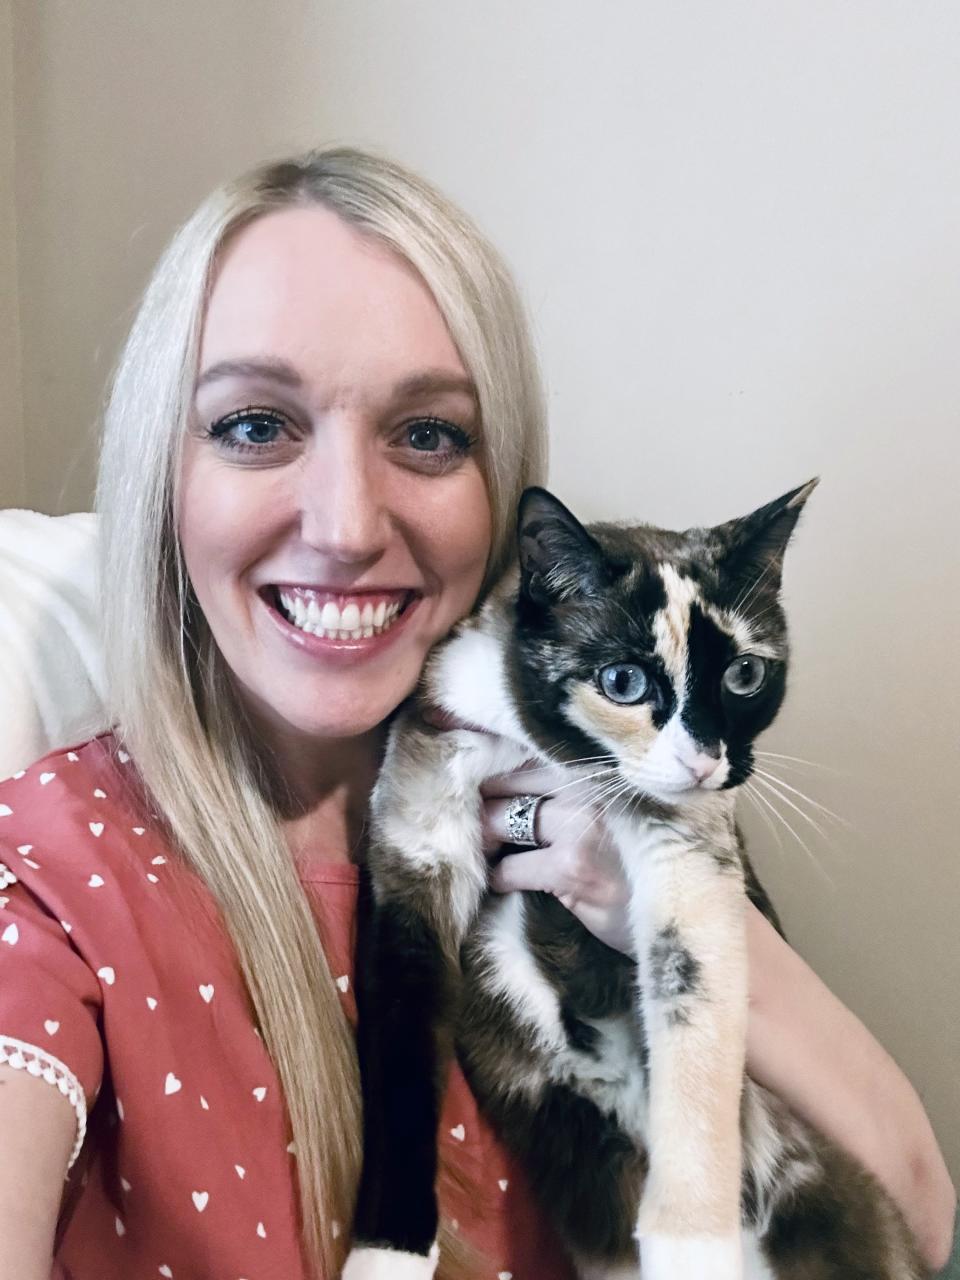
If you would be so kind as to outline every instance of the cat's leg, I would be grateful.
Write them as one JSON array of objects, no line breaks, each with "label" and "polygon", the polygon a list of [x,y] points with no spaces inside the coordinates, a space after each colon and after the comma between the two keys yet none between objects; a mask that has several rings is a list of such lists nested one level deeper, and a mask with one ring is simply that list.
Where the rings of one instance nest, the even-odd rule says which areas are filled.
[{"label": "cat's leg", "polygon": [[734,847],[708,846],[666,825],[646,836],[646,847],[624,858],[631,884],[631,910],[640,974],[641,1003],[649,1057],[649,1117],[647,1138],[650,1168],[636,1224],[644,1280],[742,1280],[740,1100],[744,1074],[747,1002],[747,972],[742,869]]},{"label": "cat's leg", "polygon": [[460,986],[459,949],[486,885],[486,870],[481,848],[476,780],[449,768],[451,743],[433,735],[408,731],[388,757],[374,797],[371,847],[368,855],[372,892],[360,947],[358,1042],[364,1114],[363,1166],[354,1224],[353,1243],[342,1280],[431,1280],[437,1265],[437,1130],[447,1068],[451,1057]]}]

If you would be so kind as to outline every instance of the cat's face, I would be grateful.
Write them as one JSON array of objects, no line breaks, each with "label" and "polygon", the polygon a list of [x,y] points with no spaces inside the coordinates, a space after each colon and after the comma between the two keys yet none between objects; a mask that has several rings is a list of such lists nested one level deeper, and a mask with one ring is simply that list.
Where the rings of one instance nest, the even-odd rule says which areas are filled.
[{"label": "cat's face", "polygon": [[536,739],[566,760],[613,756],[621,777],[643,794],[671,805],[742,784],[752,772],[752,742],[773,720],[784,697],[787,659],[786,625],[779,599],[783,550],[814,481],[746,517],[712,528],[673,533],[648,527],[592,526],[588,531],[546,490],[529,490],[523,497],[519,522],[521,574],[514,667],[515,689],[522,716]]}]

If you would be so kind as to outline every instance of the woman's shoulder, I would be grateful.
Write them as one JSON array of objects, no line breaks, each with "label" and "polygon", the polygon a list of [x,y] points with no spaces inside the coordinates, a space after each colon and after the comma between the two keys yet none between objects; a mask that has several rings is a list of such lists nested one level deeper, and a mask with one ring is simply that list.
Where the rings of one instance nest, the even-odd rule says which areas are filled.
[{"label": "woman's shoulder", "polygon": [[[124,920],[136,932],[138,919],[157,912],[157,898],[176,863],[160,823],[149,804],[134,765],[112,732],[51,753],[0,783],[0,883],[15,885],[51,918],[70,923],[73,947],[84,951],[83,939],[100,940]],[[182,884],[182,867],[175,879]]]},{"label": "woman's shoulder", "polygon": [[111,731],[74,746],[57,749],[0,783],[0,848],[15,854],[14,872],[19,858],[29,859],[24,865],[38,862],[42,852],[50,869],[63,868],[133,847],[155,821],[132,762]]}]

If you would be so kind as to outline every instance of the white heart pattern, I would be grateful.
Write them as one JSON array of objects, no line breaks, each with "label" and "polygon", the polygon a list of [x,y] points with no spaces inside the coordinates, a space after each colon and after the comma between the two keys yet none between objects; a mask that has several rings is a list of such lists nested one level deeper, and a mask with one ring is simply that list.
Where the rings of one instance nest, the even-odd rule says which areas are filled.
[{"label": "white heart pattern", "polygon": [[245,1177],[245,1168],[239,1165],[235,1165],[235,1169],[238,1175],[241,1180]]},{"label": "white heart pattern", "polygon": [[263,1222],[258,1222],[256,1232],[259,1238],[265,1239],[267,1234],[264,1226]]},{"label": "white heart pattern", "polygon": [[0,804],[0,817],[12,816],[13,811],[10,807],[5,804]]},{"label": "white heart pattern", "polygon": [[141,827],[135,827],[131,830],[140,837],[145,833],[145,829]]},{"label": "white heart pattern", "polygon": [[157,1000],[151,996],[147,996],[146,1001],[148,1008],[152,1011],[157,1008]]},{"label": "white heart pattern", "polygon": [[104,824],[100,822],[92,822],[88,824],[90,832],[96,837],[99,837],[102,833],[104,828]]},{"label": "white heart pattern", "polygon": [[172,1072],[168,1072],[165,1080],[164,1091],[165,1095],[169,1096],[180,1091],[182,1087],[182,1083]]},{"label": "white heart pattern", "polygon": [[25,844],[17,847],[17,852],[25,857],[31,852],[33,848],[32,844]]},{"label": "white heart pattern", "polygon": [[465,1139],[465,1129],[463,1123],[450,1130],[451,1136],[457,1140],[463,1142]]},{"label": "white heart pattern", "polygon": [[90,877],[88,881],[88,886],[95,888],[102,887],[105,883],[102,877],[98,874],[94,873]]},{"label": "white heart pattern", "polygon": [[258,1086],[251,1091],[258,1102],[262,1102],[266,1095],[268,1089],[264,1086]]},{"label": "white heart pattern", "polygon": [[349,976],[345,974],[340,976],[336,980],[336,985],[342,993],[346,993],[349,988]]},{"label": "white heart pattern", "polygon": [[19,932],[16,923],[10,923],[0,936],[0,941],[11,946],[16,945],[19,939]]},{"label": "white heart pattern", "polygon": [[209,1193],[205,1191],[202,1192],[192,1191],[192,1200],[198,1212],[203,1212],[207,1206],[209,1199]]},{"label": "white heart pattern", "polygon": [[39,780],[41,785],[45,786],[56,777],[55,772],[43,772],[40,776]]},{"label": "white heart pattern", "polygon": [[129,754],[122,749],[118,749],[117,756],[120,763],[124,764],[128,762],[130,758]]},{"label": "white heart pattern", "polygon": [[213,998],[215,989],[213,984],[201,984],[198,989],[201,996],[205,1002],[209,1004]]},{"label": "white heart pattern", "polygon": [[101,978],[107,985],[113,985],[115,981],[115,971],[113,967],[109,966],[105,966],[97,970],[97,976]]},{"label": "white heart pattern", "polygon": [[498,1184],[499,1188],[504,1192],[507,1190],[509,1183],[507,1179],[499,1179]]},{"label": "white heart pattern", "polygon": [[165,1280],[172,1280],[173,1276],[172,1270],[166,1264],[162,1264],[158,1267],[158,1271],[161,1276],[165,1277]]},{"label": "white heart pattern", "polygon": [[44,1027],[47,1033],[52,1036],[58,1032],[60,1025],[59,1021],[51,1020],[45,1020]]},{"label": "white heart pattern", "polygon": [[69,923],[64,921],[60,921],[60,923],[65,932],[69,934],[72,930],[72,925]]}]

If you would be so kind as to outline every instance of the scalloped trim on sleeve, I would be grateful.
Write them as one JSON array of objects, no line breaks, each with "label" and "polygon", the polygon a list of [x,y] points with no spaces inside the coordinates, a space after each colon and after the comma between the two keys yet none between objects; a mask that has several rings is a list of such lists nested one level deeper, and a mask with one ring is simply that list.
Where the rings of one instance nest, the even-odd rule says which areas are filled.
[{"label": "scalloped trim on sleeve", "polygon": [[30,1075],[41,1078],[58,1089],[61,1094],[73,1104],[77,1120],[77,1134],[67,1167],[68,1173],[78,1157],[85,1137],[87,1113],[84,1091],[76,1077],[64,1063],[41,1048],[0,1034],[0,1064],[5,1063],[14,1069],[26,1070]]}]

